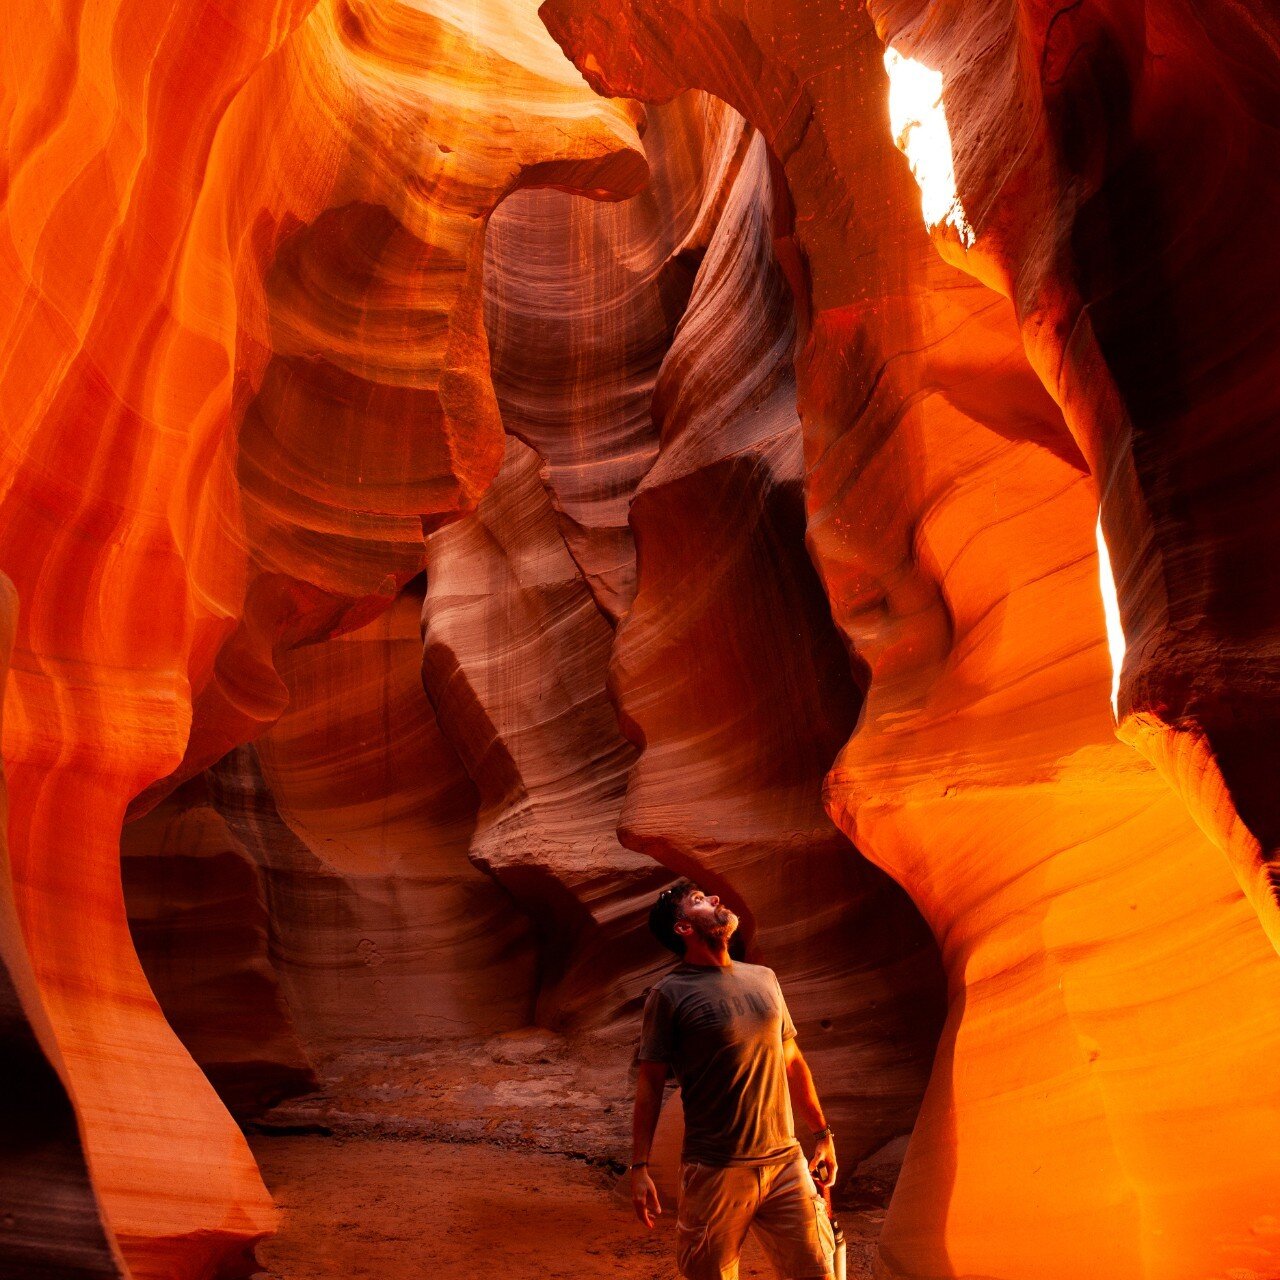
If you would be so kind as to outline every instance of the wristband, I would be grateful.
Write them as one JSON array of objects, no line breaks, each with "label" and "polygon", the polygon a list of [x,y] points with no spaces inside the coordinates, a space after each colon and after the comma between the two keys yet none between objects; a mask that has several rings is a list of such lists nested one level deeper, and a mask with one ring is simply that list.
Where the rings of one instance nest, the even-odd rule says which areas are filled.
[{"label": "wristband", "polygon": [[648,1161],[641,1161],[633,1163],[628,1166],[628,1170],[632,1171],[636,1169],[648,1167]]},{"label": "wristband", "polygon": [[830,1137],[834,1138],[834,1132],[828,1124],[821,1129],[812,1133],[812,1137],[816,1140]]}]

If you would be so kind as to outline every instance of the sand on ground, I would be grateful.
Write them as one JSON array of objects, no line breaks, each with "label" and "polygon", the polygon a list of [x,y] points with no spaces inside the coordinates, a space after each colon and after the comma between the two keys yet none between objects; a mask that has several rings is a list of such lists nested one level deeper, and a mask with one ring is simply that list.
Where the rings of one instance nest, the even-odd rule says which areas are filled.
[{"label": "sand on ground", "polygon": [[[259,1244],[260,1280],[604,1280],[676,1280],[674,1201],[650,1233],[634,1218],[623,1170],[630,1151],[631,1046],[567,1040],[543,1029],[532,1028],[479,1041],[354,1050],[321,1065],[321,1090],[286,1102],[247,1126],[249,1141],[282,1215],[279,1233]],[[872,1167],[843,1174],[836,1193],[838,1214],[849,1242],[848,1280],[867,1280],[900,1152],[887,1169]],[[655,1143],[655,1176],[671,1195],[681,1133],[677,1109],[666,1109]],[[765,1280],[773,1275],[758,1245],[749,1240],[742,1259],[741,1280]]]},{"label": "sand on ground", "polygon": [[[651,1233],[635,1220],[627,1203],[613,1191],[618,1175],[582,1161],[522,1149],[417,1140],[257,1135],[250,1138],[265,1179],[283,1214],[279,1233],[258,1246],[263,1280],[485,1280],[674,1280],[674,1214],[668,1210]],[[772,1275],[754,1243],[749,1241],[741,1269],[743,1280]]]}]

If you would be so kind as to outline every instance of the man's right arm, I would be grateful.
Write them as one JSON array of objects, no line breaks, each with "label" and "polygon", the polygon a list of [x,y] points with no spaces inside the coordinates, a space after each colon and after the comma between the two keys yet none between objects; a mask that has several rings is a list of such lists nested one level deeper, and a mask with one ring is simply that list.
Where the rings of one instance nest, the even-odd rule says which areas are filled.
[{"label": "man's right arm", "polygon": [[648,1164],[653,1138],[660,1114],[665,1081],[668,1073],[666,1062],[642,1061],[638,1065],[638,1072],[633,1122],[633,1165],[641,1165],[632,1169],[632,1198],[637,1217],[648,1228],[652,1228],[656,1218],[662,1212],[655,1185],[649,1173]]}]

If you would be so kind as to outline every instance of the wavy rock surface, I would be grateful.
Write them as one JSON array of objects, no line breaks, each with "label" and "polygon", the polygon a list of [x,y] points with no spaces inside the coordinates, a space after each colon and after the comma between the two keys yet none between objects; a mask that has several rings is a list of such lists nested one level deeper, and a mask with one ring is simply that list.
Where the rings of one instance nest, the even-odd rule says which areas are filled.
[{"label": "wavy rock surface", "polygon": [[[0,897],[0,1053],[25,1105],[0,1119],[0,1271],[167,1280],[244,1276],[275,1215],[249,1151],[210,1080],[242,1111],[310,1081],[309,1062],[542,1024],[628,1041],[656,959],[643,911],[672,873],[692,873],[742,904],[754,953],[781,971],[850,1155],[869,1153],[912,1125],[937,1028],[940,950],[947,1019],[878,1252],[884,1276],[1058,1280],[1241,1280],[1278,1274],[1280,934],[1275,551],[1274,205],[1280,27],[1260,6],[959,4],[954,0],[785,0],[762,8],[725,0],[547,0],[545,22],[595,88],[667,104],[648,111],[593,96],[523,1],[374,0],[54,6],[19,3],[3,73],[0,187],[0,565],[21,593],[1,743],[10,804]],[[500,1042],[489,1065],[541,1041]]]},{"label": "wavy rock surface", "polygon": [[652,178],[640,196],[617,204],[590,203],[554,190],[518,192],[503,203],[490,222],[485,254],[486,310],[494,383],[505,430],[537,451],[565,542],[606,616],[615,623],[629,606],[635,590],[635,554],[627,507],[657,452],[657,432],[651,409],[654,382],[686,306],[696,272],[747,143],[748,128],[737,113],[704,94],[690,94],[647,112],[643,142]]},{"label": "wavy rock surface", "polygon": [[[1116,742],[1107,706],[1108,656],[1092,537],[1096,505],[1084,458],[1028,364],[1010,306],[933,256],[905,163],[892,152],[882,45],[865,19],[833,6],[777,7],[746,16],[729,7],[624,6],[606,22],[578,0],[552,0],[543,11],[553,32],[598,87],[657,100],[691,86],[722,96],[761,128],[779,158],[795,207],[795,241],[802,255],[799,402],[804,425],[810,542],[838,623],[867,667],[870,688],[861,724],[828,780],[829,809],[860,848],[906,886],[942,944],[952,1002],[946,1031],[881,1244],[881,1263],[892,1276],[1196,1276],[1273,1270],[1277,1260],[1266,1203],[1274,1176],[1276,1094],[1265,1070],[1280,1037],[1274,955],[1224,865],[1156,774]],[[1172,1061],[1171,1036],[1196,1045],[1194,1060]],[[957,40],[962,28],[943,24],[931,36]],[[1222,1128],[1202,1123],[1223,1108]]]},{"label": "wavy rock surface", "polygon": [[476,818],[476,791],[438,726],[421,687],[420,594],[410,589],[382,617],[358,631],[290,653],[281,660],[281,673],[290,691],[290,710],[253,746],[239,749],[209,773],[215,804],[262,868],[272,931],[273,957],[304,1042],[320,1058],[354,1046],[394,1046],[462,1036],[485,1036],[526,1025],[533,1002],[536,960],[527,917],[467,857]]},{"label": "wavy rock surface", "polygon": [[[57,1045],[42,1009],[15,906],[5,829],[0,828],[0,1083],[0,1203],[3,1207],[3,1228],[0,1232],[0,1272],[17,1280],[117,1280],[123,1273],[101,1222],[72,1104],[57,1070]],[[0,574],[0,711],[18,617],[18,598],[9,580]],[[0,770],[0,818],[7,819],[7,799],[4,775]]]},{"label": "wavy rock surface", "polygon": [[318,1082],[271,961],[272,929],[260,868],[212,804],[204,777],[183,786],[142,819],[125,825],[121,846],[121,870],[131,932],[146,978],[166,1019],[234,1115],[248,1118],[295,1094],[308,1092]]},{"label": "wavy rock surface", "polygon": [[635,557],[627,508],[658,447],[651,402],[655,378],[687,302],[692,279],[742,159],[747,129],[737,114],[701,95],[691,95],[648,114],[643,143],[653,182],[643,197],[615,206],[593,205],[548,191],[513,196],[494,218],[486,276],[494,381],[508,438],[505,467],[475,515],[431,534],[423,615],[423,678],[442,725],[480,791],[481,808],[470,856],[502,883],[539,923],[541,954],[538,1021],[563,1028],[604,1028],[635,1009],[653,962],[644,918],[653,895],[670,876],[661,866],[622,847],[616,829],[635,748],[621,734],[606,685],[614,624],[635,595]]},{"label": "wavy rock surface", "polygon": [[475,514],[430,535],[423,619],[423,680],[444,729],[480,793],[480,808],[470,856],[505,887],[537,920],[543,969],[536,1020],[557,1027],[606,1024],[639,995],[637,971],[647,946],[643,911],[670,875],[650,859],[621,848],[614,830],[634,750],[621,734],[604,685],[613,633],[563,541],[533,450],[511,437],[502,472]]},{"label": "wavy rock surface", "polygon": [[109,1231],[135,1276],[178,1280],[231,1266],[274,1217],[245,1142],[159,1012],[132,949],[118,877],[118,838],[126,805],[160,778],[188,776],[273,720],[285,704],[274,653],[373,617],[421,566],[420,525],[472,506],[498,466],[502,444],[481,322],[481,261],[485,217],[513,187],[544,182],[616,197],[638,189],[644,169],[628,112],[594,100],[542,32],[529,5],[495,5],[482,23],[445,5],[351,4],[116,9],[106,0],[51,16],[38,4],[10,14],[23,52],[6,63],[3,108],[6,136],[0,282],[6,302],[0,352],[7,434],[0,448],[0,564],[31,604],[20,617],[4,737],[16,906]]},{"label": "wavy rock surface", "polygon": [[1280,752],[1280,612],[1269,580],[1280,537],[1269,499],[1280,479],[1280,446],[1268,426],[1280,411],[1275,375],[1275,300],[1280,274],[1272,233],[1280,186],[1274,163],[1280,107],[1280,15],[1257,2],[1201,14],[1179,3],[1016,7],[1020,22],[1008,22],[1003,6],[871,1],[869,7],[884,38],[942,74],[955,151],[958,198],[973,221],[971,250],[943,236],[948,255],[1012,297],[1029,357],[1057,400],[1096,480],[1119,613],[1110,623],[1121,736],[1148,757],[1183,798],[1197,823],[1224,852],[1276,948],[1280,948],[1280,798],[1273,781]]},{"label": "wavy rock surface", "polygon": [[779,971],[848,1167],[913,1125],[940,1026],[942,983],[933,939],[903,892],[854,850],[821,808],[822,778],[855,723],[861,695],[804,541],[802,442],[792,367],[794,324],[790,293],[774,257],[771,185],[765,142],[755,131],[725,203],[686,312],[658,379],[654,408],[662,446],[633,503],[630,519],[639,545],[639,592],[618,633],[610,674],[624,725],[642,750],[631,776],[619,828],[624,843],[719,891],[738,908],[755,954]]}]

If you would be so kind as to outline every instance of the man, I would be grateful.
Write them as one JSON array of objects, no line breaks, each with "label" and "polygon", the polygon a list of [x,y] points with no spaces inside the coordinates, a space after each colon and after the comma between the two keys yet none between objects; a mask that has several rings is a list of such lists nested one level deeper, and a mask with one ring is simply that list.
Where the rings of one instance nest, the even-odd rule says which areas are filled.
[{"label": "man", "polygon": [[[752,1229],[782,1280],[830,1278],[835,1247],[831,1223],[812,1174],[829,1187],[838,1171],[834,1144],[774,971],[731,958],[728,943],[739,923],[736,914],[689,882],[681,882],[661,893],[650,912],[649,927],[682,961],[651,988],[644,1011],[633,1129],[632,1197],[638,1218],[649,1228],[662,1210],[647,1164],[668,1071],[673,1071],[682,1091],[685,1121],[677,1221],[677,1263],[686,1280],[737,1280],[739,1255],[748,1230]],[[807,1166],[793,1129],[792,1105],[812,1131],[817,1148]]]}]

